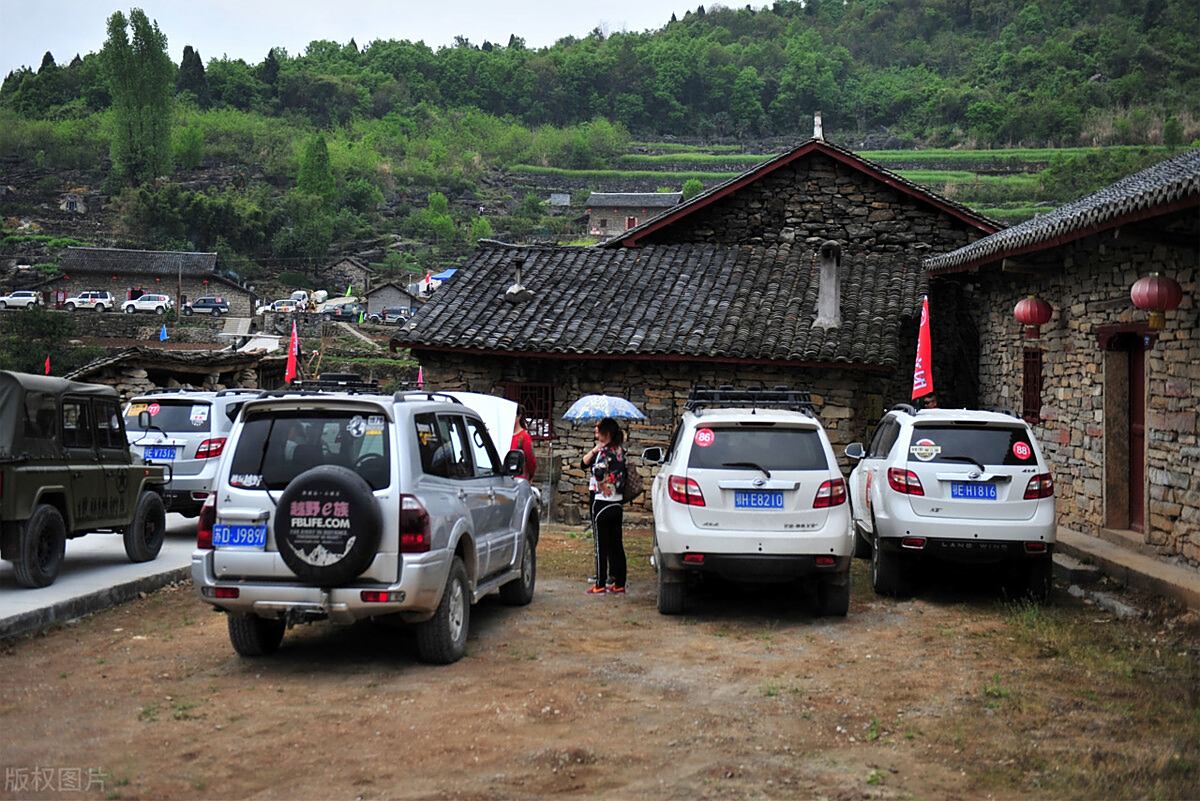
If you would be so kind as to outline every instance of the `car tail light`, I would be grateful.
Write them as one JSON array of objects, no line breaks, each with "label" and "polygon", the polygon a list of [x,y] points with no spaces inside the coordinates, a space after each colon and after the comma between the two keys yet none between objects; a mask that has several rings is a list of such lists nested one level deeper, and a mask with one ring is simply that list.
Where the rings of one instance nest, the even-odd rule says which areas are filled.
[{"label": "car tail light", "polygon": [[202,441],[196,453],[196,459],[214,458],[220,456],[226,443],[226,438],[220,437]]},{"label": "car tail light", "polygon": [[923,549],[926,544],[926,538],[922,537],[903,537],[900,543],[903,548],[916,549]]},{"label": "car tail light", "polygon": [[428,552],[431,547],[430,517],[426,509],[414,495],[401,495],[401,503],[399,527],[400,533],[400,553],[419,553]]},{"label": "car tail light", "polygon": [[197,548],[203,550],[213,550],[213,529],[216,518],[216,493],[209,495],[202,506],[199,514],[196,532]]},{"label": "car tail light", "polygon": [[235,599],[239,598],[240,592],[239,588],[235,587],[216,587],[214,590],[214,598]]},{"label": "car tail light", "polygon": [[693,564],[702,565],[705,560],[704,554],[694,553],[688,553],[683,555],[682,560],[685,564]]},{"label": "car tail light", "polygon": [[837,563],[835,557],[831,556],[816,556],[814,561],[817,567],[826,567],[833,566]]},{"label": "car tail light", "polygon": [[889,486],[897,493],[924,496],[924,491],[920,480],[914,471],[901,468],[889,468],[887,473]]},{"label": "car tail light", "polygon": [[699,486],[695,480],[682,476],[671,475],[668,479],[668,494],[671,500],[684,505],[701,506],[706,506],[705,499]]},{"label": "car tail light", "polygon": [[1030,541],[1024,543],[1024,550],[1028,553],[1044,553],[1047,549],[1047,544],[1044,542],[1036,542]]},{"label": "car tail light", "polygon": [[361,601],[365,603],[384,603],[401,602],[405,600],[405,591],[371,591],[365,590],[360,593]]},{"label": "car tail light", "polygon": [[1051,473],[1043,473],[1031,477],[1024,494],[1024,499],[1036,499],[1052,497],[1054,493],[1054,483]]},{"label": "car tail light", "polygon": [[814,499],[813,508],[826,508],[838,506],[846,502],[846,492],[845,481],[841,478],[824,481],[821,485]]}]

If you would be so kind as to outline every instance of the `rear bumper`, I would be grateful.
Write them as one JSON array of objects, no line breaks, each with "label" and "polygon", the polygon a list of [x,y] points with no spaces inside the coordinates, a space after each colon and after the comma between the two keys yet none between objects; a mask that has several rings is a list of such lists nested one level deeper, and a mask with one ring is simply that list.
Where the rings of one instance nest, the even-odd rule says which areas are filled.
[{"label": "rear bumper", "polygon": [[206,495],[211,491],[216,475],[216,470],[219,459],[213,459],[211,465],[207,465],[201,473],[194,475],[183,475],[175,474],[165,487],[164,498],[168,511],[197,513],[204,502],[204,498],[193,498],[192,493],[202,493]]},{"label": "rear bumper", "polygon": [[1024,540],[1007,540],[926,538],[922,547],[916,547],[915,543],[906,545],[905,538],[880,537],[875,544],[884,551],[898,553],[908,561],[933,560],[963,564],[988,564],[1027,561],[1052,558],[1055,547],[1053,542],[1045,543],[1039,540],[1027,540],[1044,546],[1044,550],[1028,551]]},{"label": "rear bumper", "polygon": [[[287,619],[296,622],[326,619],[337,624],[349,624],[361,619],[399,613],[415,621],[431,616],[440,602],[452,556],[447,550],[433,552],[404,556],[399,581],[387,584],[365,582],[344,587],[324,588],[293,582],[279,582],[256,579],[217,579],[213,571],[213,551],[194,551],[192,559],[192,579],[203,600],[224,611]],[[396,600],[384,603],[362,601],[361,592],[366,591],[396,593]],[[215,598],[217,587],[238,589],[238,598]]]},{"label": "rear bumper", "polygon": [[732,581],[771,583],[822,575],[844,575],[849,572],[852,556],[834,556],[832,565],[816,565],[816,555],[709,554],[704,554],[703,563],[684,562],[682,554],[660,554],[656,557],[660,564],[667,569],[689,573],[711,573]]},{"label": "rear bumper", "polygon": [[1032,541],[1053,544],[1056,537],[1056,515],[1054,498],[1040,500],[1033,516],[1023,520],[991,520],[976,518],[946,518],[916,515],[906,500],[892,500],[876,508],[876,524],[880,538],[922,537],[932,540],[953,540],[1013,543]]}]

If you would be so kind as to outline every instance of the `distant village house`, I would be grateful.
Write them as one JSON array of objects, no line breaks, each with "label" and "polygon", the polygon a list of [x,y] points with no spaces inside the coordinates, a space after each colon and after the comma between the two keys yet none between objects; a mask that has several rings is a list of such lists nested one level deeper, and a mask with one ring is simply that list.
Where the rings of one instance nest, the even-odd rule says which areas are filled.
[{"label": "distant village house", "polygon": [[600,193],[594,192],[589,195],[587,202],[588,223],[587,228],[589,235],[605,238],[624,232],[657,215],[663,211],[679,204],[682,199],[682,192],[666,193]]}]

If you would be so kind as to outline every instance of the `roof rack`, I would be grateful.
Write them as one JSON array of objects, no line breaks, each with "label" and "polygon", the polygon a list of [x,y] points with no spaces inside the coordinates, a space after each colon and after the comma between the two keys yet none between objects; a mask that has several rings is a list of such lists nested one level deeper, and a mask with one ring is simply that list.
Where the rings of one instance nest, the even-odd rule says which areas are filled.
[{"label": "roof rack", "polygon": [[233,395],[249,394],[256,395],[262,394],[264,390],[251,388],[229,388],[217,391],[216,398],[225,397]]},{"label": "roof rack", "polygon": [[685,404],[685,409],[689,411],[697,411],[706,407],[725,405],[736,405],[779,408],[799,411],[811,416],[815,416],[815,408],[812,403],[810,392],[805,390],[794,390],[785,386],[777,386],[771,389],[761,388],[737,389],[729,385],[722,385],[715,389],[699,385],[693,388]]},{"label": "roof rack", "polygon": [[1021,419],[1021,416],[1016,413],[1013,409],[1007,407],[991,406],[986,408],[987,411],[1005,415],[1016,418]]},{"label": "roof rack", "polygon": [[338,373],[323,375],[315,379],[302,379],[292,382],[295,389],[301,391],[366,393],[379,394],[379,385],[377,380],[364,381],[356,374]]},{"label": "roof rack", "polygon": [[445,392],[436,391],[414,390],[402,390],[396,392],[393,397],[394,402],[427,401],[443,401],[450,402],[462,405],[462,402],[457,398]]},{"label": "roof rack", "polygon": [[899,411],[904,412],[910,415],[915,415],[919,412],[915,407],[907,403],[898,403],[890,407],[889,411]]},{"label": "roof rack", "polygon": [[184,387],[179,387],[177,388],[160,388],[148,390],[137,395],[139,396],[143,396],[167,394],[178,394],[188,392],[202,392],[206,390],[191,389]]}]

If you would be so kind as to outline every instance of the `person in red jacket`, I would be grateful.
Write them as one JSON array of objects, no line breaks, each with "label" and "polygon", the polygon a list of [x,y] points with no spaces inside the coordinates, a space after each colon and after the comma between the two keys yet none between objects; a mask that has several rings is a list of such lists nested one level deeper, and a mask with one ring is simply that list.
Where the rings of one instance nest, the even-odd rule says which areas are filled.
[{"label": "person in red jacket", "polygon": [[526,427],[527,421],[524,406],[518,405],[510,449],[521,449],[525,455],[525,470],[522,476],[532,483],[536,472],[537,462],[534,453],[532,438]]}]

